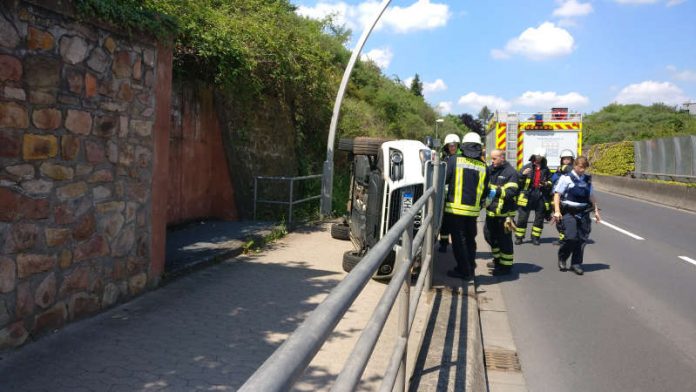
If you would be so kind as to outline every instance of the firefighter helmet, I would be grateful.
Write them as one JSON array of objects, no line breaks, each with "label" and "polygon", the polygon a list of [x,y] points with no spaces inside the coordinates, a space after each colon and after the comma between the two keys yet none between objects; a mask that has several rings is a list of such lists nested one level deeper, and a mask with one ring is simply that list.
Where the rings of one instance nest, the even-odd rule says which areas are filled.
[{"label": "firefighter helmet", "polygon": [[538,148],[534,151],[534,156],[545,158],[546,156],[546,149],[542,147]]},{"label": "firefighter helmet", "polygon": [[475,132],[469,132],[464,135],[464,136],[462,140],[462,144],[465,143],[473,143],[477,144],[482,145],[481,138],[479,134]]},{"label": "firefighter helmet", "polygon": [[560,152],[560,158],[569,157],[573,159],[575,158],[574,152],[569,149],[565,149]]},{"label": "firefighter helmet", "polygon": [[460,142],[459,136],[455,134],[448,134],[447,136],[446,134],[444,141],[444,145],[451,144],[449,143],[454,143],[459,144]]}]

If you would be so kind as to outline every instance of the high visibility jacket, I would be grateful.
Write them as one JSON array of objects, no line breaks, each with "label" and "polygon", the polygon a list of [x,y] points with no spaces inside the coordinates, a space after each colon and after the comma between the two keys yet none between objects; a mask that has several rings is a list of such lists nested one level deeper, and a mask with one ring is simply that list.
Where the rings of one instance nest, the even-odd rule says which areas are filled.
[{"label": "high visibility jacket", "polygon": [[446,182],[449,186],[445,208],[445,212],[457,215],[466,216],[478,216],[485,197],[484,191],[487,191],[488,183],[487,169],[485,165],[481,160],[463,156],[453,156],[448,159]]},{"label": "high visibility jacket", "polygon": [[[535,168],[531,162],[522,167],[518,174],[519,176],[519,194],[517,204],[522,207],[526,207],[528,202],[529,192],[533,190],[533,184]],[[550,169],[545,165],[543,163],[540,169],[541,173],[540,174],[539,189],[544,197],[546,203],[548,203],[552,186]],[[527,176],[522,174],[527,168],[531,168],[531,173]]]},{"label": "high visibility jacket", "polygon": [[496,217],[501,217],[514,216],[516,213],[516,198],[518,194],[518,173],[507,161],[504,164],[496,168],[493,165],[489,166],[489,189],[496,189],[496,194],[490,203],[487,208],[487,216]]}]

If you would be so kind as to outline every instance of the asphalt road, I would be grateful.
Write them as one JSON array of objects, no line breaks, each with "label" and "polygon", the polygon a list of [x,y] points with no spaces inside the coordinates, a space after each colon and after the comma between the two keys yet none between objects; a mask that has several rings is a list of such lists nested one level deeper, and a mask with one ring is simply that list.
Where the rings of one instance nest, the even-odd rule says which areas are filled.
[{"label": "asphalt road", "polygon": [[541,246],[534,246],[528,241],[515,248],[516,273],[501,284],[510,322],[522,367],[530,391],[696,391],[696,214],[690,213],[629,198],[596,192],[604,221],[632,234],[623,233],[606,225],[593,223],[591,237],[594,242],[585,248],[585,275],[579,277],[571,272],[560,272],[557,267],[557,248],[550,243],[557,234],[554,227],[546,225]]}]

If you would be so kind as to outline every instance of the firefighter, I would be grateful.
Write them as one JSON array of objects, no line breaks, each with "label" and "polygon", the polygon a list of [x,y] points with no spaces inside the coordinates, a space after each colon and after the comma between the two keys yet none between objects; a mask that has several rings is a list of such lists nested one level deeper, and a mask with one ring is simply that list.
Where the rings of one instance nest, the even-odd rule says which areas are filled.
[{"label": "firefighter", "polygon": [[534,211],[535,215],[532,228],[531,238],[534,245],[539,245],[542,232],[545,215],[545,211],[550,209],[551,183],[550,179],[551,175],[546,163],[546,149],[540,148],[529,158],[529,163],[522,167],[519,173],[520,192],[518,198],[518,205],[516,237],[515,244],[520,245],[525,237],[528,219],[531,211]]},{"label": "firefighter", "polygon": [[[560,154],[560,164],[558,169],[554,173],[551,178],[553,188],[556,184],[560,177],[571,172],[573,168],[573,164],[575,156],[572,150],[567,149],[563,149]],[[552,243],[555,245],[560,245],[564,238],[564,233],[559,230],[559,238]],[[558,230],[558,224],[557,227]]]},{"label": "firefighter", "polygon": [[584,173],[590,164],[585,156],[578,156],[574,163],[573,170],[560,178],[554,189],[554,220],[565,234],[565,238],[558,251],[558,266],[561,271],[566,270],[568,257],[571,261],[570,270],[581,276],[584,272],[581,266],[583,262],[584,248],[588,240],[591,229],[590,211],[594,211],[596,223],[600,223],[601,219],[598,206],[593,193],[591,176]]},{"label": "firefighter", "polygon": [[[447,134],[444,140],[444,145],[442,149],[441,161],[448,162],[449,157],[456,155],[459,148],[460,140],[459,136],[455,134]],[[443,253],[447,251],[447,247],[449,243],[449,239],[450,233],[445,222],[441,224],[439,235],[439,252]]]},{"label": "firefighter", "polygon": [[486,200],[488,204],[484,229],[484,237],[491,247],[493,256],[493,264],[489,266],[493,268],[493,275],[504,275],[510,273],[513,263],[513,242],[510,224],[515,215],[516,207],[515,201],[518,193],[518,173],[505,159],[504,151],[496,149],[491,152],[492,164],[488,167],[489,183],[489,193]]},{"label": "firefighter", "polygon": [[448,158],[445,182],[448,186],[447,194],[444,212],[444,220],[451,234],[453,251],[457,265],[455,269],[446,272],[448,276],[458,278],[466,279],[474,277],[476,246],[475,238],[477,234],[477,219],[487,191],[488,183],[487,168],[481,157],[482,145],[480,136],[474,132],[470,132],[463,136],[461,147],[462,155],[453,155]]}]

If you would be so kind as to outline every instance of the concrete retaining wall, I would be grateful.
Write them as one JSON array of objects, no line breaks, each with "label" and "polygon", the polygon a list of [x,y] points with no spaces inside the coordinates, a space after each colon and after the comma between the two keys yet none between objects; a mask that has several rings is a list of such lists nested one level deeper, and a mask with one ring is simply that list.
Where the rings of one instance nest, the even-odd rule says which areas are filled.
[{"label": "concrete retaining wall", "polygon": [[678,208],[692,211],[696,211],[696,188],[677,185],[666,184],[631,178],[613,176],[593,175],[593,182],[596,189],[641,199]]}]

